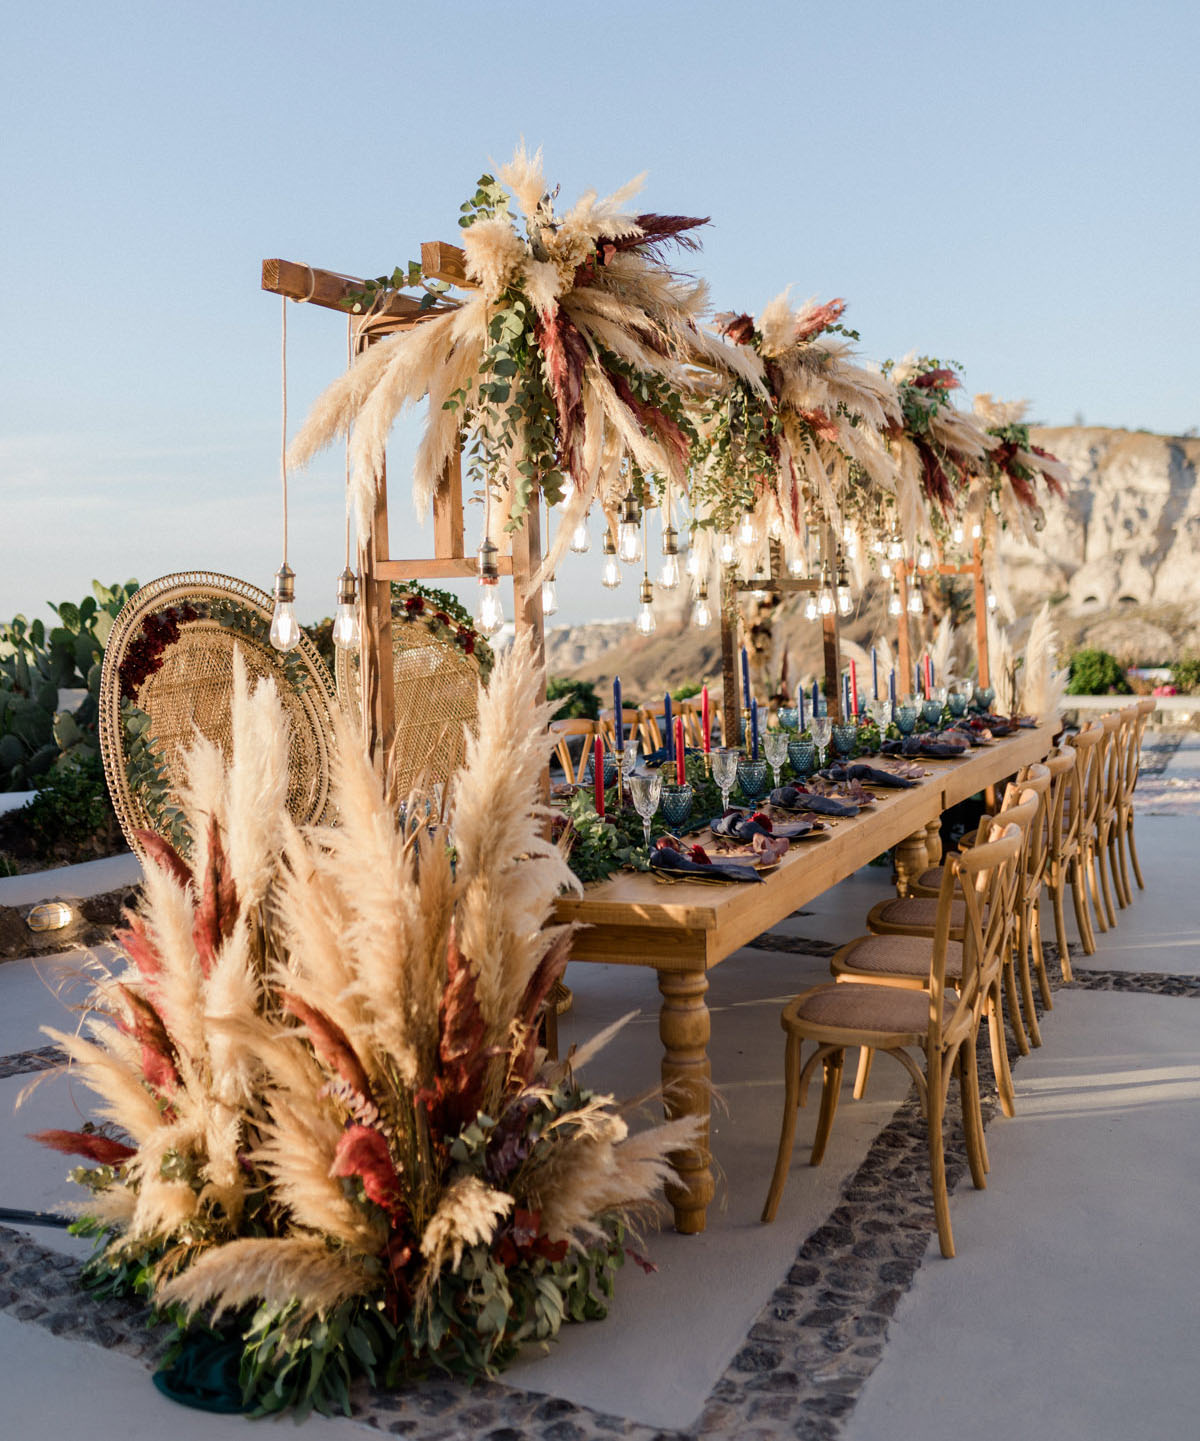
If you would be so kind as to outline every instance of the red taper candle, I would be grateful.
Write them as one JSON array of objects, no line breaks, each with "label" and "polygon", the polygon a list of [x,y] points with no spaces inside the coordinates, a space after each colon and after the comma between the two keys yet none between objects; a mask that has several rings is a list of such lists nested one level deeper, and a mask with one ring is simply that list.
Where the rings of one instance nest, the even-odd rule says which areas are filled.
[{"label": "red taper candle", "polygon": [[682,784],[686,779],[684,736],[683,720],[681,715],[677,715],[675,719],[675,745],[677,782]]},{"label": "red taper candle", "polygon": [[858,715],[858,700],[856,666],[854,659],[851,659],[849,664],[850,680],[850,704],[852,713],[856,718]]},{"label": "red taper candle", "polygon": [[711,750],[711,729],[710,708],[708,687],[705,685],[702,689],[702,715],[703,749],[706,756]]}]

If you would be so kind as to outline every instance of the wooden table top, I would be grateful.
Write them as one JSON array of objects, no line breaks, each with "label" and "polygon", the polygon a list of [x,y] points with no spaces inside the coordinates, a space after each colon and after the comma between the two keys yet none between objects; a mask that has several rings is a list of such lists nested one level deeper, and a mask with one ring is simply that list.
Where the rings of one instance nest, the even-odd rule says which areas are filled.
[{"label": "wooden table top", "polygon": [[586,887],[582,897],[568,896],[557,901],[554,920],[579,923],[589,928],[576,933],[571,958],[653,966],[661,970],[707,970],[795,909],[801,907],[939,816],[945,809],[1044,757],[1059,726],[1058,721],[1018,732],[953,760],[918,759],[931,774],[913,789],[884,791],[876,803],[853,818],[830,822],[816,837],[793,844],[786,858],[759,884],[717,884],[685,881],[665,883],[646,873],[625,872]]}]

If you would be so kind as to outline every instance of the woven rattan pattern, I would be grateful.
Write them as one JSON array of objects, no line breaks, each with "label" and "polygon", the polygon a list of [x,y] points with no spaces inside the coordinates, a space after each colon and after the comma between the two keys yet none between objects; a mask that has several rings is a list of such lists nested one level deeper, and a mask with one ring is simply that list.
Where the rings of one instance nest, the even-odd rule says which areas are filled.
[{"label": "woven rattan pattern", "polygon": [[[402,795],[419,782],[444,784],[461,766],[464,756],[464,727],[476,721],[479,674],[478,663],[451,638],[434,635],[420,619],[406,617],[401,598],[393,606],[393,671],[396,725],[393,771],[397,793]],[[358,654],[338,651],[335,666],[338,695],[351,715],[361,726],[361,694]]]},{"label": "woven rattan pattern", "polygon": [[[336,701],[328,669],[306,635],[293,655],[292,669],[300,668],[305,684],[299,691],[289,678],[282,657],[268,643],[241,628],[206,618],[182,624],[178,640],[165,651],[159,669],[142,683],[136,703],[150,718],[150,735],[159,742],[170,783],[180,753],[199,731],[229,753],[234,646],[241,649],[252,685],[267,676],[275,681],[290,727],[288,808],[298,824],[328,821],[332,711]],[[267,594],[245,582],[215,573],[195,572],[165,576],[143,587],[128,601],[115,622],[105,650],[100,697],[100,738],[106,778],[121,826],[132,848],[141,855],[135,832],[159,829],[142,801],[128,785],[126,743],[121,717],[120,664],[147,616],[172,606],[230,601],[270,623],[273,602]]]}]

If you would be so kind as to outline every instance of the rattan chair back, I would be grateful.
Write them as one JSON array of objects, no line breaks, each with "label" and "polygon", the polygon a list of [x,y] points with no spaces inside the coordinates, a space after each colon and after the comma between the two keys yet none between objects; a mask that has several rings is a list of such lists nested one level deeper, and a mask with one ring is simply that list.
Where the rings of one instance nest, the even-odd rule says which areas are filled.
[{"label": "rattan chair back", "polygon": [[179,827],[180,757],[199,733],[217,744],[228,757],[231,747],[231,709],[235,650],[241,652],[251,684],[267,678],[275,683],[289,724],[288,810],[299,825],[331,820],[329,777],[336,701],[331,675],[313,644],[303,634],[298,648],[284,656],[268,642],[273,605],[271,597],[248,583],[213,572],[189,572],[165,576],[141,588],[127,602],[114,623],[106,645],[100,686],[99,737],[106,779],[117,817],[132,850],[146,854],[138,833],[147,830],[186,847],[187,839]]}]

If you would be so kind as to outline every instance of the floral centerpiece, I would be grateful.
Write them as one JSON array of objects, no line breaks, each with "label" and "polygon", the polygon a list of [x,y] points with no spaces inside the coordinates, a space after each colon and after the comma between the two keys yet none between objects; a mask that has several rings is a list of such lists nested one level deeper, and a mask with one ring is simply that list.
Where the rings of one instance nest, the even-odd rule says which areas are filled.
[{"label": "floral centerpiece", "polygon": [[398,807],[347,730],[334,761],[338,826],[299,830],[286,814],[287,736],[279,696],[267,682],[251,692],[237,657],[231,761],[202,739],[187,753],[183,808],[192,843],[188,858],[151,834],[143,899],[119,937],[127,964],[98,982],[87,1021],[77,1033],[50,1031],[100,1105],[82,1131],[45,1131],[36,1139],[85,1161],[73,1175],[87,1195],[79,1228],[102,1237],[88,1274],[102,1290],[142,1290],[188,1339],[214,1325],[235,1345],[245,1404],[269,1411],[293,1404],[348,1408],[348,1384],[359,1374],[390,1385],[435,1367],[476,1377],[504,1365],[526,1340],[553,1338],[564,1320],[600,1315],[622,1250],[623,1217],[655,1196],[670,1168],[667,1155],[695,1137],[690,1119],[631,1136],[611,1097],[592,1093],[578,1077],[594,1047],[552,1064],[538,1047],[538,1012],[568,959],[570,929],[546,926],[554,896],[577,883],[546,834],[538,787],[550,746],[536,673],[523,642],[497,663],[450,802],[453,853],[418,794]]},{"label": "floral centerpiece", "polygon": [[[1045,521],[1036,490],[1037,480],[1042,479],[1051,495],[1064,496],[1071,479],[1071,472],[1058,458],[1032,442],[1029,425],[1025,421],[1027,402],[999,402],[986,393],[974,397],[974,414],[992,440],[981,494],[1006,525],[1010,525],[1031,539],[1030,529],[1040,530]],[[972,509],[982,511],[982,504],[977,500]]]}]

